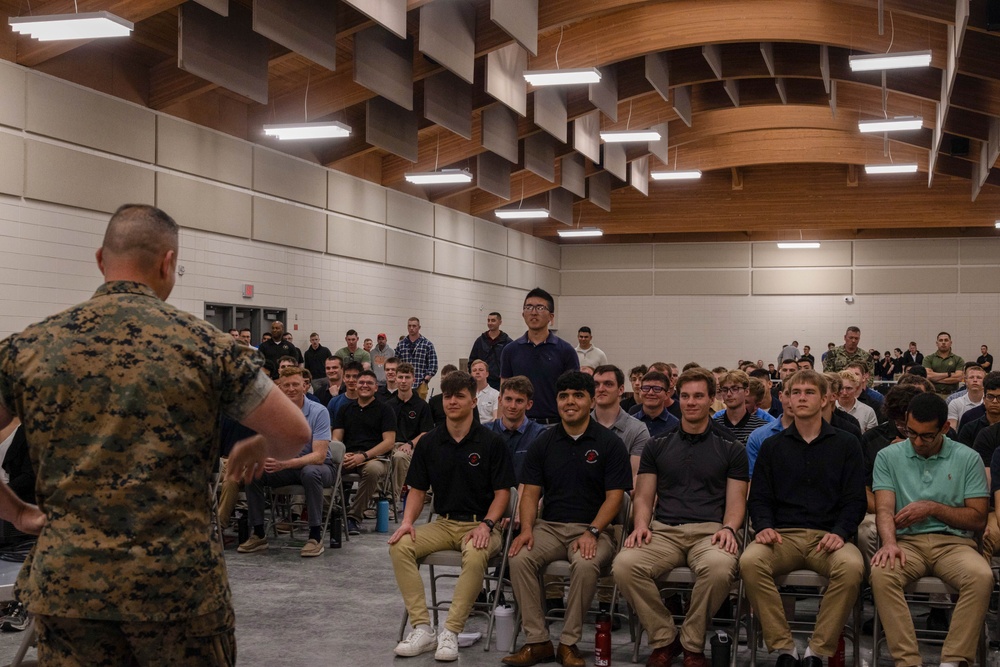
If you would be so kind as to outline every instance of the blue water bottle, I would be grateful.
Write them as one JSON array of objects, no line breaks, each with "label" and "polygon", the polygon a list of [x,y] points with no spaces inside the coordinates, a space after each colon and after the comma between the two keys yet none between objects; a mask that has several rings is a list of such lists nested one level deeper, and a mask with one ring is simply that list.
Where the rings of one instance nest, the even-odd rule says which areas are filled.
[{"label": "blue water bottle", "polygon": [[382,497],[377,504],[377,510],[376,531],[380,533],[388,533],[389,513],[389,501]]}]

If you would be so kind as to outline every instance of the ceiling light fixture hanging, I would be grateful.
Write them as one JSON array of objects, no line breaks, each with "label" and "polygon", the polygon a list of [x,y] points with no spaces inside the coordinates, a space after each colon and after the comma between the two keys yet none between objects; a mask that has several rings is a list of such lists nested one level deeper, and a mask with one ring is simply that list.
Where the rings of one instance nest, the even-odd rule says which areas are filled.
[{"label": "ceiling light fixture hanging", "polygon": [[351,127],[337,121],[321,122],[264,125],[263,130],[265,135],[275,137],[281,140],[297,140],[331,138],[343,138],[351,135]]}]

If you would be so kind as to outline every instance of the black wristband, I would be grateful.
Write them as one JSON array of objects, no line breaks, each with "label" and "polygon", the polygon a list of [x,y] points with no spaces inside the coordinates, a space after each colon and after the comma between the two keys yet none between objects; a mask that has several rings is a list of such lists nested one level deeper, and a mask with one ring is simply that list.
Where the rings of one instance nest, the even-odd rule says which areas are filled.
[{"label": "black wristband", "polygon": [[735,529],[727,525],[723,525],[721,529],[727,530],[732,533],[735,538],[737,536]]},{"label": "black wristband", "polygon": [[488,527],[490,531],[493,531],[495,526],[495,522],[487,518],[484,518],[480,523],[484,524]]}]

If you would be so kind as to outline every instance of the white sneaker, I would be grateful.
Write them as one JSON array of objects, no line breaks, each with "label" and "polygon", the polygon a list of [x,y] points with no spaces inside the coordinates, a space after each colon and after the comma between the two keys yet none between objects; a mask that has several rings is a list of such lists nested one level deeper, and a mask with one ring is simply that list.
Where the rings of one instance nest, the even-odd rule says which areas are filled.
[{"label": "white sneaker", "polygon": [[434,656],[437,661],[454,661],[458,659],[458,642],[456,634],[446,629],[441,629],[438,634],[437,643],[437,649]]},{"label": "white sneaker", "polygon": [[[395,655],[403,657],[412,657],[433,650],[437,647],[437,636],[432,628],[429,632],[421,628],[416,628],[410,632],[404,640],[398,643],[394,650]],[[456,644],[456,656],[457,654],[457,642]]]}]

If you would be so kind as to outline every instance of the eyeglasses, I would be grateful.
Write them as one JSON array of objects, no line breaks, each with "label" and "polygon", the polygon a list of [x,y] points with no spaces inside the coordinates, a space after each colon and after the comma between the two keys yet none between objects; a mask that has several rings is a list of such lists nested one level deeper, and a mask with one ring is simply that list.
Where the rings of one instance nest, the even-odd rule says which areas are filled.
[{"label": "eyeglasses", "polygon": [[360,381],[360,379],[357,383],[358,388],[359,387],[372,387],[376,386],[376,383],[371,381]]},{"label": "eyeglasses", "polygon": [[919,440],[925,443],[931,443],[939,434],[938,432],[924,433],[918,433],[908,428],[904,431],[907,437],[914,441]]},{"label": "eyeglasses", "polygon": [[1000,403],[1000,394],[990,394],[988,393],[984,395],[984,402],[995,402]]},{"label": "eyeglasses", "polygon": [[663,386],[644,385],[640,387],[640,392],[647,393],[658,394],[667,390]]},{"label": "eyeglasses", "polygon": [[523,307],[523,312],[537,312],[539,313],[548,312],[549,310],[548,306],[540,304],[525,304]]},{"label": "eyeglasses", "polygon": [[735,393],[746,390],[746,388],[742,386],[730,386],[726,387],[719,387],[719,393],[724,394]]}]

